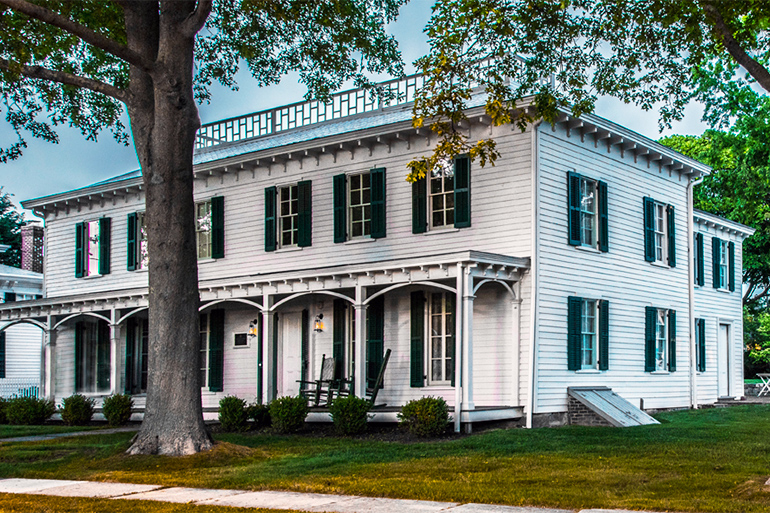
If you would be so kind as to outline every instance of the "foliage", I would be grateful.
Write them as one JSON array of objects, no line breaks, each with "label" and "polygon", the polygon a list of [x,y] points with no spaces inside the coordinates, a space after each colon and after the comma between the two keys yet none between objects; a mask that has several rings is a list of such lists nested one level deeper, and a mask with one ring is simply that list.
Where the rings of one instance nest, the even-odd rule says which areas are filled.
[{"label": "foliage", "polygon": [[62,405],[59,410],[62,420],[66,425],[73,426],[78,426],[87,425],[91,421],[94,412],[95,402],[93,398],[87,398],[80,394],[74,394],[62,400]]},{"label": "foliage", "polygon": [[245,431],[248,427],[247,423],[248,417],[248,413],[246,407],[246,401],[235,396],[226,396],[219,401],[219,410],[218,417],[221,427],[225,431]]},{"label": "foliage", "polygon": [[131,417],[131,411],[134,405],[132,396],[128,394],[116,394],[105,397],[102,404],[102,412],[111,427],[127,425]]},{"label": "foliage", "polygon": [[744,354],[745,376],[748,378],[754,376],[759,372],[770,372],[770,311],[766,310],[758,313],[753,313],[744,307]]},{"label": "foliage", "polygon": [[57,411],[53,401],[31,397],[17,397],[8,400],[5,409],[5,413],[9,424],[18,425],[41,425]]},{"label": "foliage", "polygon": [[0,424],[7,424],[8,422],[5,411],[6,409],[7,404],[8,400],[0,396]]},{"label": "foliage", "polygon": [[426,396],[419,399],[407,402],[397,416],[401,425],[406,427],[410,433],[420,437],[434,437],[442,435],[446,431],[449,421],[448,406],[444,399],[439,397]]},{"label": "foliage", "polygon": [[339,397],[333,400],[329,407],[329,409],[336,432],[341,435],[348,436],[361,434],[367,429],[367,425],[371,403],[363,398],[352,396],[346,397]]},{"label": "foliage", "polygon": [[246,411],[247,418],[251,420],[254,424],[254,427],[259,428],[265,427],[270,425],[270,410],[268,405],[253,403],[247,406]]},{"label": "foliage", "polygon": [[11,194],[4,192],[0,185],[0,243],[9,245],[12,247],[0,255],[0,264],[9,265],[15,267],[20,267],[21,263],[21,228],[24,224],[23,213],[19,213],[11,201]]},{"label": "foliage", "polygon": [[269,404],[271,423],[274,430],[279,433],[289,433],[298,431],[304,427],[304,423],[308,413],[308,408],[306,398],[285,396],[276,399]]}]

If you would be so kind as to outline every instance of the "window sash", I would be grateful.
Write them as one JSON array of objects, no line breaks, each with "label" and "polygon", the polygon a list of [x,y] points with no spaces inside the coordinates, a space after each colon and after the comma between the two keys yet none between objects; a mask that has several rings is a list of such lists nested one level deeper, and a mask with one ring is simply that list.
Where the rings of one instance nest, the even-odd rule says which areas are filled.
[{"label": "window sash", "polygon": [[84,276],[92,276],[99,275],[100,240],[100,226],[99,219],[85,223],[86,245],[85,243],[86,256],[84,260]]},{"label": "window sash", "polygon": [[668,353],[668,340],[667,311],[664,309],[658,309],[656,318],[655,363],[655,370],[660,371],[667,370]]},{"label": "window sash", "polygon": [[665,262],[667,254],[667,230],[666,205],[661,203],[656,202],[654,208],[654,231],[655,253],[655,262]]},{"label": "window sash", "polygon": [[437,292],[429,294],[428,322],[426,327],[428,331],[426,354],[428,367],[428,385],[447,385],[451,384],[453,369],[454,345],[454,312],[448,310],[452,299],[448,299],[446,293]]},{"label": "window sash", "polygon": [[288,186],[278,188],[278,243],[279,247],[289,247],[298,245],[299,226],[299,214],[298,185]]},{"label": "window sash", "polygon": [[199,343],[199,360],[200,384],[201,388],[208,386],[209,362],[209,327],[207,314],[200,314],[200,325],[199,330],[200,334]]},{"label": "window sash", "polygon": [[371,235],[372,210],[371,203],[371,174],[368,172],[349,176],[348,195],[348,232],[351,238],[363,237],[367,237]]},{"label": "window sash", "polygon": [[211,205],[210,201],[196,203],[196,243],[198,259],[202,259],[211,258],[212,242],[211,232],[212,226]]},{"label": "window sash", "polygon": [[136,223],[135,227],[136,231],[135,237],[136,243],[136,269],[146,269],[148,265],[147,233],[145,223],[145,212],[137,212],[136,217]]},{"label": "window sash", "polygon": [[729,264],[728,253],[728,245],[726,241],[720,240],[719,247],[719,262],[718,266],[719,278],[719,289],[728,289],[729,285],[728,280],[728,268]]},{"label": "window sash", "polygon": [[597,243],[596,231],[597,207],[596,181],[581,177],[579,189],[580,196],[579,201],[580,223],[580,239],[581,245],[595,247]]},{"label": "window sash", "polygon": [[598,337],[597,322],[597,301],[588,299],[582,301],[581,310],[581,369],[596,369],[598,366],[598,350],[597,341]]},{"label": "window sash", "polygon": [[431,174],[428,186],[428,215],[431,228],[454,227],[454,174],[453,163],[450,162],[444,165],[439,165],[438,169],[434,169]]}]

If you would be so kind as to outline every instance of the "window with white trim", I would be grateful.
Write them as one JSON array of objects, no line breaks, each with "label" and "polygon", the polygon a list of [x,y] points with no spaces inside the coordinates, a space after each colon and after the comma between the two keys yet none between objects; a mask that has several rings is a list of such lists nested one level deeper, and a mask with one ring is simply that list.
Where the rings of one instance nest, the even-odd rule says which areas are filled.
[{"label": "window with white trim", "polygon": [[196,239],[197,255],[198,259],[207,259],[212,257],[212,223],[211,200],[196,203],[195,207],[196,211]]},{"label": "window with white trim", "polygon": [[208,315],[202,313],[199,317],[199,367],[201,388],[207,386],[209,379],[209,353],[209,330]]},{"label": "window with white trim", "polygon": [[299,219],[299,212],[298,189],[297,184],[278,187],[278,243],[279,247],[289,247],[298,245]]},{"label": "window with white trim", "polygon": [[655,371],[661,371],[668,370],[668,352],[669,338],[668,321],[668,310],[662,309],[657,310],[655,329]]},{"label": "window with white trim", "polygon": [[598,301],[589,299],[583,299],[581,307],[581,369],[597,369],[599,360],[598,355],[598,313],[597,311]]},{"label": "window with white trim", "polygon": [[727,242],[723,240],[719,240],[718,251],[717,271],[718,289],[724,290],[728,290],[729,286],[728,275],[729,261],[728,250],[728,246]]},{"label": "window with white trim", "polygon": [[136,269],[146,269],[148,265],[147,234],[145,224],[145,212],[137,212],[136,215],[135,237],[136,245]]},{"label": "window with white trim", "polygon": [[454,295],[450,293],[438,292],[433,292],[429,294],[428,323],[429,335],[427,340],[428,383],[432,385],[450,385],[454,368]]},{"label": "window with white trim", "polygon": [[371,232],[372,211],[371,202],[371,172],[366,172],[348,176],[348,217],[349,221],[348,232],[351,238],[364,237],[370,236]]},{"label": "window with white trim", "polygon": [[428,216],[431,229],[450,227],[454,227],[454,165],[453,161],[445,161],[440,163],[432,170],[429,182],[428,199]]},{"label": "window with white trim", "polygon": [[100,224],[99,220],[95,220],[84,223],[84,234],[85,243],[84,247],[85,253],[83,273],[84,276],[92,276],[99,275],[100,241]]},{"label": "window with white trim", "polygon": [[110,391],[111,369],[111,348],[109,334],[109,328],[106,322],[102,320],[94,321],[78,321],[75,326],[75,393],[102,393]]},{"label": "window with white trim", "polygon": [[655,262],[667,263],[667,242],[668,238],[667,227],[667,205],[659,202],[655,202],[654,207],[654,228],[655,258]]},{"label": "window with white trim", "polygon": [[597,243],[597,182],[593,180],[581,176],[579,188],[580,197],[579,201],[580,209],[580,241],[583,246],[595,247]]}]

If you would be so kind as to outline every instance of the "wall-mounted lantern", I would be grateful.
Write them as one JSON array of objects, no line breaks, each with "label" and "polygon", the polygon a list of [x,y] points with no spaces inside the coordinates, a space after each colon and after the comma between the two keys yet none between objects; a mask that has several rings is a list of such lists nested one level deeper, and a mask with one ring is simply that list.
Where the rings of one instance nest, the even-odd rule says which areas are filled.
[{"label": "wall-mounted lantern", "polygon": [[324,324],[322,320],[323,318],[323,313],[321,313],[316,316],[314,324],[314,331],[317,332],[322,332],[324,328]]},{"label": "wall-mounted lantern", "polygon": [[251,337],[256,337],[258,334],[258,319],[253,319],[255,320],[250,321],[249,325],[248,334]]}]

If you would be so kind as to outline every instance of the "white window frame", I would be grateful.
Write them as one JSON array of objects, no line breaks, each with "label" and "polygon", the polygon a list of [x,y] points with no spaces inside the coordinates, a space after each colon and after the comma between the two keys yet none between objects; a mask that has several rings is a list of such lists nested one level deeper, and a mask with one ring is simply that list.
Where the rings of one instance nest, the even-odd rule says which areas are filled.
[{"label": "white window frame", "polygon": [[718,280],[718,290],[729,290],[729,282],[728,278],[729,270],[729,259],[728,242],[719,238],[719,252],[718,273],[719,271]]},{"label": "white window frame", "polygon": [[136,215],[135,234],[134,235],[136,243],[136,253],[135,258],[136,266],[136,270],[147,269],[149,260],[147,246],[147,234],[145,224],[145,212],[137,212]]},{"label": "white window frame", "polygon": [[99,276],[100,244],[101,244],[100,229],[100,219],[95,219],[84,223],[83,260],[83,277],[92,276]]},{"label": "white window frame", "polygon": [[[232,347],[236,349],[248,348],[251,345],[250,340],[251,339],[250,335],[246,332],[239,332],[237,333],[233,333],[233,342]],[[238,345],[236,344],[236,340],[239,335],[241,335],[245,337],[246,343],[244,344]]]},{"label": "white window frame", "polygon": [[700,324],[700,318],[694,318],[694,329],[695,351],[695,366],[696,372],[700,373],[704,371],[698,370],[698,364],[701,359],[700,335],[701,331]]},{"label": "white window frame", "polygon": [[[367,238],[371,236],[372,207],[371,204],[371,172],[365,172],[352,174],[347,176],[347,232],[349,235],[348,239],[354,239]],[[360,212],[360,219],[356,219],[356,212]],[[354,182],[357,179],[359,187],[354,187]],[[368,181],[368,185],[364,186],[364,180]],[[356,229],[360,227],[360,233],[356,233]],[[368,192],[368,201],[365,200]]]},{"label": "white window frame", "polygon": [[655,337],[655,367],[654,371],[659,372],[664,371],[668,371],[669,367],[669,327],[668,310],[658,308],[656,314]]},{"label": "white window frame", "polygon": [[212,259],[212,224],[211,199],[195,203],[196,230],[196,250],[198,260]]},{"label": "white window frame", "polygon": [[[299,206],[298,195],[299,197],[298,183],[286,185],[277,187],[276,201],[277,205],[276,228],[277,231],[276,240],[278,248],[297,247],[299,239]],[[284,191],[288,193],[288,197],[284,199]],[[284,206],[288,207],[286,213],[284,213]],[[288,237],[285,242],[285,237]]]},{"label": "white window frame", "polygon": [[210,320],[209,315],[205,313],[200,313],[199,330],[199,371],[201,378],[200,388],[208,388],[210,361],[209,363],[210,347]]},{"label": "white window frame", "polygon": [[597,248],[599,244],[598,237],[598,182],[589,178],[583,176],[579,176],[579,200],[580,208],[579,212],[580,240],[581,246]]},{"label": "white window frame", "polygon": [[654,233],[653,235],[654,239],[655,252],[654,254],[655,258],[654,262],[663,264],[667,264],[668,256],[668,221],[667,204],[655,201],[653,211]]},{"label": "white window frame", "polygon": [[[693,267],[694,285],[696,287],[701,287],[698,283],[698,277],[699,269],[698,262],[702,255],[700,255],[700,250],[699,245],[697,242],[697,231],[692,238],[692,249],[693,259],[692,263]],[[705,270],[705,261],[704,263],[704,272]]]},{"label": "white window frame", "polygon": [[[454,192],[454,161],[444,161],[431,171],[430,175],[427,179],[427,199],[428,203],[427,207],[428,225],[430,230],[441,229],[454,228],[455,217]],[[439,185],[436,192],[432,191],[434,183]],[[441,204],[441,208],[434,208],[438,200]],[[438,222],[437,215],[440,215],[440,222]],[[451,204],[451,207],[446,205]]]},{"label": "white window frame", "polygon": [[111,371],[107,378],[107,382],[105,387],[100,389],[98,386],[99,356],[100,351],[110,352],[111,349],[109,340],[103,340],[100,346],[99,335],[100,328],[99,321],[82,321],[86,327],[81,336],[81,356],[85,360],[77,361],[75,363],[83,377],[82,379],[84,386],[80,387],[78,382],[75,383],[75,392],[84,395],[92,395],[109,393],[111,389]]},{"label": "white window frame", "polygon": [[[449,322],[453,332],[456,312],[447,311],[448,296],[453,293],[445,292],[429,291],[428,296],[428,306],[427,310],[425,359],[427,368],[426,373],[428,386],[442,386],[451,385],[455,343],[454,336],[449,334],[447,328]],[[439,356],[434,359],[432,350],[434,341],[440,344]],[[433,375],[434,362],[439,363],[440,376],[435,379]],[[433,326],[434,318],[439,320],[440,331],[434,333]],[[440,296],[439,311],[434,306],[434,296]]]},{"label": "white window frame", "polygon": [[[147,361],[142,358],[142,348],[144,340],[150,335],[146,329],[148,320],[146,319],[137,318],[135,326],[134,339],[130,342],[133,346],[132,356],[133,362],[133,373],[132,380],[137,384],[137,392],[133,395],[146,393],[146,387],[142,389],[142,379],[143,367],[147,365]],[[149,345],[149,340],[146,341]]]},{"label": "white window frame", "polygon": [[599,314],[598,310],[599,302],[598,300],[583,298],[581,304],[581,345],[580,349],[581,353],[581,370],[598,370],[599,366]]}]

